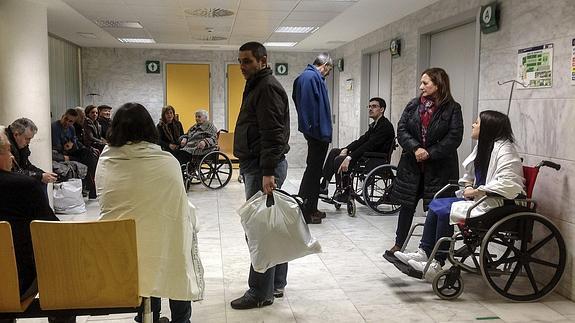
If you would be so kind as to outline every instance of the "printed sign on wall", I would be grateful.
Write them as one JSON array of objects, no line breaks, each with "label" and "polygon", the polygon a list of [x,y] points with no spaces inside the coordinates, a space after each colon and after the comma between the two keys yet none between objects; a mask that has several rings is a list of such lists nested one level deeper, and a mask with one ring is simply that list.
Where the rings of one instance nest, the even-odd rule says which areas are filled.
[{"label": "printed sign on wall", "polygon": [[[517,80],[526,85],[525,89],[530,88],[528,89],[550,87],[552,86],[552,76],[553,44],[542,45],[518,50],[518,59]],[[523,87],[519,87],[520,90]]]},{"label": "printed sign on wall", "polygon": [[575,38],[573,39],[572,40],[572,49],[571,66],[571,85],[575,85]]}]

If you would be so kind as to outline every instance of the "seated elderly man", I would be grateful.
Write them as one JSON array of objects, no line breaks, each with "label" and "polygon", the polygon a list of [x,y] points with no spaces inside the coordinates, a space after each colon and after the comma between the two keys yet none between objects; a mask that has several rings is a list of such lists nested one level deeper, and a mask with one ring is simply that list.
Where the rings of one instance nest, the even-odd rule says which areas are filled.
[{"label": "seated elderly man", "polygon": [[6,128],[5,129],[5,133],[10,143],[11,153],[14,158],[12,165],[12,171],[15,172],[32,177],[45,184],[55,182],[57,178],[57,174],[50,172],[46,172],[32,164],[29,159],[31,152],[29,148],[29,143],[38,131],[37,127],[32,120],[25,118],[19,118]]},{"label": "seated elderly man", "polygon": [[[50,207],[47,196],[40,181],[28,176],[11,171],[13,158],[11,151],[11,143],[5,133],[5,127],[0,125],[0,221],[7,221],[11,225],[18,272],[20,294],[22,298],[37,294],[36,273],[33,250],[29,226],[31,221],[36,220],[59,221]],[[74,321],[73,317],[62,319],[51,318],[50,322],[63,321]],[[4,322],[13,320],[0,320]]]},{"label": "seated elderly man", "polygon": [[[327,198],[328,192],[328,185],[335,172],[337,188],[345,188],[349,187],[349,175],[348,170],[353,167],[362,156],[367,152],[389,153],[395,134],[393,125],[384,115],[386,104],[382,98],[374,97],[369,100],[369,117],[374,120],[369,126],[367,132],[344,148],[335,148],[331,150],[324,164],[323,171],[323,178],[321,183],[320,198]],[[339,192],[333,197],[340,202],[347,203],[348,192]]]},{"label": "seated elderly man", "polygon": [[217,144],[217,129],[208,119],[207,111],[203,110],[197,110],[195,116],[196,124],[189,129],[186,135],[182,136],[180,144],[182,148],[174,154],[181,164],[189,161],[194,156],[200,156],[205,154],[215,147]]}]

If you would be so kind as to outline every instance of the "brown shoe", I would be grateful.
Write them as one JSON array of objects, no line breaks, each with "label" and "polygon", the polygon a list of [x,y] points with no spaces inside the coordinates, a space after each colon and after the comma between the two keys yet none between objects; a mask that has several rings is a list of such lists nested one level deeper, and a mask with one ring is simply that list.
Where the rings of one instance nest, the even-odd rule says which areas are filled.
[{"label": "brown shoe", "polygon": [[314,213],[313,213],[309,216],[309,220],[307,217],[306,219],[306,223],[309,224],[321,224],[321,218]]},{"label": "brown shoe", "polygon": [[317,210],[311,215],[314,216],[319,217],[321,219],[326,218],[326,214],[327,213]]},{"label": "brown shoe", "polygon": [[401,250],[401,247],[397,245],[394,245],[393,247],[388,250],[385,251],[385,255],[387,255],[393,257],[394,257],[394,253]]}]

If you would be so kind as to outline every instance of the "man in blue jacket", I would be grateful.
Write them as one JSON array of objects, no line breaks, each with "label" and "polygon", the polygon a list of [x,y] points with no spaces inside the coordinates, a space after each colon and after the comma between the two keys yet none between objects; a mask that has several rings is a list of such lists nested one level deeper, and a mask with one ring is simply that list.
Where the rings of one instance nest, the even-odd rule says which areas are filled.
[{"label": "man in blue jacket", "polygon": [[331,112],[328,94],[325,83],[325,79],[333,68],[333,61],[328,53],[322,53],[317,56],[312,65],[309,64],[294,82],[292,97],[298,113],[298,130],[304,134],[308,147],[306,166],[299,189],[299,194],[304,200],[304,208],[303,212],[307,223],[319,224],[326,214],[317,209],[320,186],[321,172],[322,165],[332,138],[332,129]]}]

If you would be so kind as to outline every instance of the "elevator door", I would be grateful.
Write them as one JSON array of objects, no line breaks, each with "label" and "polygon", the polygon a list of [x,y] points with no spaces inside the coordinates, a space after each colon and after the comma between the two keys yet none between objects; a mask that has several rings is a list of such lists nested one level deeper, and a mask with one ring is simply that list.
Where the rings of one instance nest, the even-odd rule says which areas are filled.
[{"label": "elevator door", "polygon": [[464,131],[463,140],[458,150],[459,159],[460,163],[472,152],[473,144],[470,135],[471,124],[472,124],[477,115],[475,92],[478,76],[475,70],[475,50],[476,22],[466,24],[431,35],[430,40],[430,58],[429,56],[430,67],[440,67],[444,69],[449,76],[452,95],[457,102],[461,104],[464,123]]},{"label": "elevator door", "polygon": [[210,64],[191,64],[169,63],[166,66],[166,104],[174,107],[185,132],[190,127],[195,124],[195,111],[202,109],[210,112]]}]

